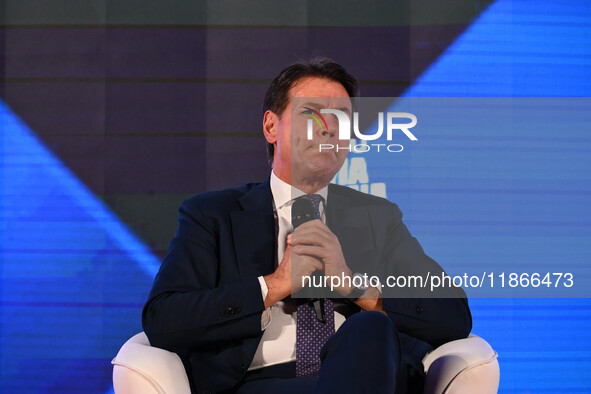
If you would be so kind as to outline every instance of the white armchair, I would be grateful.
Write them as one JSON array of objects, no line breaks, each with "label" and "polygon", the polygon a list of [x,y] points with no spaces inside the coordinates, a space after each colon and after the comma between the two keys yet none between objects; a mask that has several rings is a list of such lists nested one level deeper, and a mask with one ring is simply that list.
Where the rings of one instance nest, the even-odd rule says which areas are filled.
[{"label": "white armchair", "polygon": [[497,354],[485,340],[480,337],[471,334],[468,338],[449,342],[428,353],[423,359],[423,364],[426,375],[424,394],[482,394],[497,393],[500,379],[500,372]]},{"label": "white armchair", "polygon": [[[497,354],[486,341],[476,335],[470,335],[468,338],[447,343],[427,354],[423,360],[426,375],[425,394],[482,394],[497,393],[500,376]],[[176,354],[162,349],[151,347],[145,334],[141,332],[127,341],[113,360],[113,381],[116,394],[190,394],[189,382],[181,360]]]}]

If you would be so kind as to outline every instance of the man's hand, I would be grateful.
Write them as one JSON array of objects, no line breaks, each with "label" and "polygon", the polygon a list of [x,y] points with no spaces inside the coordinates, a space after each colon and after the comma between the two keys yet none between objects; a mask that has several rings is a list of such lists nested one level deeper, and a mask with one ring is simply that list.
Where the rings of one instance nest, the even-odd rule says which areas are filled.
[{"label": "man's hand", "polygon": [[[273,273],[264,277],[266,283],[268,288],[268,293],[264,303],[266,308],[270,307],[278,301],[283,299],[291,294],[298,292],[302,287],[301,276],[310,276],[313,272],[324,269],[321,261],[315,258],[308,256],[292,256],[292,249],[288,235],[288,244],[281,262]],[[298,260],[292,266],[292,257]],[[292,275],[295,280],[292,282]]]},{"label": "man's hand", "polygon": [[[351,276],[352,272],[347,265],[342,252],[341,246],[337,237],[321,220],[312,220],[301,225],[294,231],[290,239],[288,237],[288,244],[290,244],[295,255],[320,260],[324,268],[325,276],[329,277],[334,276]],[[334,289],[343,296],[347,296],[352,290],[350,286],[342,286]]]},{"label": "man's hand", "polygon": [[364,295],[355,302],[358,306],[364,310],[369,311],[369,310],[376,311],[380,312],[387,315],[385,311],[382,308],[382,301],[381,294],[375,287],[370,287]]}]

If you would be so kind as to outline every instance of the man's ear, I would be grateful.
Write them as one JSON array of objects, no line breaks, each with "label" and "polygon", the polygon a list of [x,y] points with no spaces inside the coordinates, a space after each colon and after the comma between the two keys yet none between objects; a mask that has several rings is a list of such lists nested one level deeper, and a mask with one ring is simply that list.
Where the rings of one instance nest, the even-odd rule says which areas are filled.
[{"label": "man's ear", "polygon": [[263,131],[267,142],[271,144],[275,144],[277,140],[277,128],[279,119],[277,115],[273,111],[267,110],[264,115],[263,122]]}]

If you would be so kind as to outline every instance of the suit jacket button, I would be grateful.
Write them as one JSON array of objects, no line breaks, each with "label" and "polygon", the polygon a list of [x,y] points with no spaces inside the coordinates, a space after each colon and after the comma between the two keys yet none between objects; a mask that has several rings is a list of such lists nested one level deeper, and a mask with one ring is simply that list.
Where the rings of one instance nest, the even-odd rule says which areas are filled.
[{"label": "suit jacket button", "polygon": [[241,367],[241,371],[244,373],[246,371],[246,367],[245,364],[242,364]]},{"label": "suit jacket button", "polygon": [[416,309],[415,309],[418,314],[421,314],[423,312],[423,308],[421,306],[417,306]]}]

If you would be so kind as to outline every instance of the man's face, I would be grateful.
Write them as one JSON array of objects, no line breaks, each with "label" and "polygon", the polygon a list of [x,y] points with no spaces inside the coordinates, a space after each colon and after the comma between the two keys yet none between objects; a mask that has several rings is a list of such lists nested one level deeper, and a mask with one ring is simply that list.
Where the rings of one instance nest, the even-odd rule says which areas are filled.
[{"label": "man's face", "polygon": [[341,167],[348,153],[347,149],[319,150],[319,144],[331,144],[335,146],[348,147],[349,140],[339,140],[337,117],[331,114],[321,114],[326,124],[321,121],[322,127],[314,120],[313,135],[310,141],[307,135],[308,120],[312,119],[311,112],[318,118],[318,114],[322,108],[331,109],[339,109],[351,115],[351,101],[346,90],[340,83],[317,77],[307,77],[299,80],[290,88],[290,97],[295,99],[291,100],[281,115],[274,117],[275,138],[267,141],[275,144],[275,151],[273,165],[273,170],[278,177],[297,187],[309,185],[327,185]]}]

